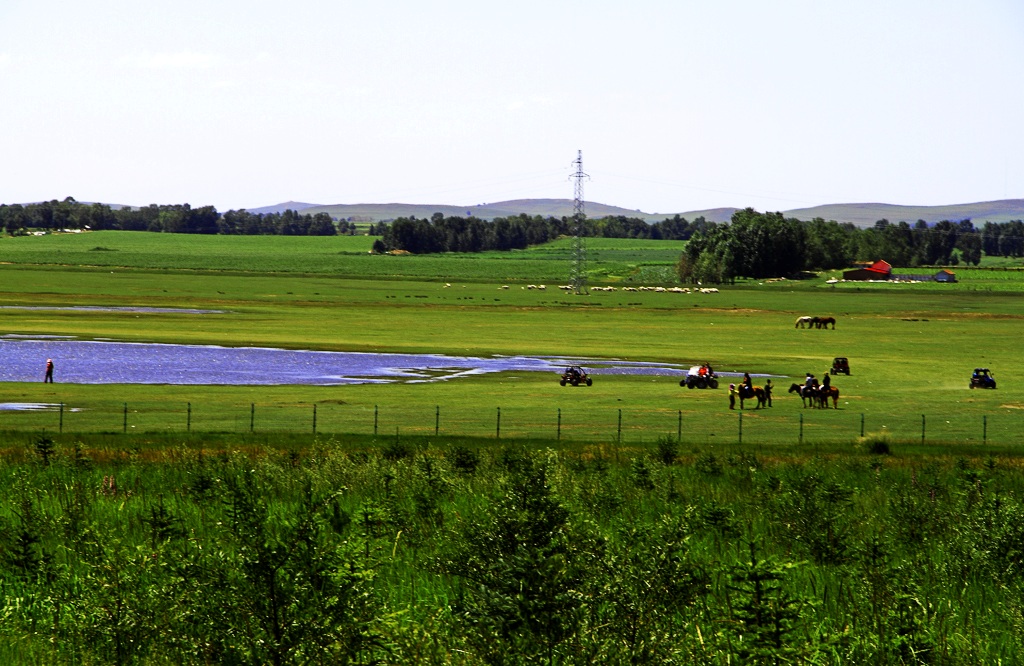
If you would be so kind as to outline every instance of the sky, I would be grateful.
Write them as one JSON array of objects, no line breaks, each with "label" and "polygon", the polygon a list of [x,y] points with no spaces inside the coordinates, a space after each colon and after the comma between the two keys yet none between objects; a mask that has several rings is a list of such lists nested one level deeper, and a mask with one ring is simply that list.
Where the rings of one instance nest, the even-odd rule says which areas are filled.
[{"label": "sky", "polygon": [[523,0],[501,3],[460,0],[173,0],[0,0],[0,204],[65,199],[126,205],[171,204],[212,205],[222,211],[295,201],[322,204],[395,203],[474,205],[515,199],[574,198],[573,162],[582,150],[585,200],[660,214],[728,207],[775,211],[833,203],[941,205],[1024,197],[1024,4],[1018,0],[713,0]]}]

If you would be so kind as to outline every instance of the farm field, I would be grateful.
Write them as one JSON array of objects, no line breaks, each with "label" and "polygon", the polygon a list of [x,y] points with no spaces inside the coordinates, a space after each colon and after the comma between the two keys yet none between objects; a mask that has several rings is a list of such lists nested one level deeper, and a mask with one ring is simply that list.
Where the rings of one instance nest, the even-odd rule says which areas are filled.
[{"label": "farm field", "polygon": [[[370,257],[366,238],[238,239],[103,232],[0,240],[0,334],[323,350],[575,356],[711,364],[720,372],[773,376],[773,407],[729,411],[726,390],[686,390],[672,377],[595,374],[593,387],[560,387],[554,373],[496,373],[440,382],[314,386],[75,385],[57,384],[0,382],[0,402],[63,405],[62,411],[0,411],[0,585],[0,659],[5,663],[701,663],[1019,663],[1024,652],[1022,591],[1024,398],[1012,374],[1024,361],[1020,338],[1024,276],[1013,270],[958,270],[959,284],[886,285],[792,281],[740,282],[706,294],[623,290],[624,286],[666,285],[681,247],[619,240],[596,242],[589,254],[591,283],[617,287],[580,297],[561,292],[570,252],[566,243],[500,257]],[[841,392],[838,410],[807,410],[785,388],[811,371],[821,378],[835,356],[848,356],[853,373],[832,379]],[[216,310],[203,315],[52,308],[144,306]],[[970,371],[979,365],[995,370],[997,391],[969,390]],[[835,316],[836,330],[795,329],[794,319],[803,314]]]}]

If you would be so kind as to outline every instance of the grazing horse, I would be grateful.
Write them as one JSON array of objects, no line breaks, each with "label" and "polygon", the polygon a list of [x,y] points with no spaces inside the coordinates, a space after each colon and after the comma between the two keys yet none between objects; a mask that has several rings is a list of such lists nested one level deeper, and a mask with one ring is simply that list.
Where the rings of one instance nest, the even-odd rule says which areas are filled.
[{"label": "grazing horse", "polygon": [[763,388],[759,386],[753,386],[749,392],[745,388],[742,384],[737,387],[737,392],[740,402],[740,409],[743,410],[743,403],[745,399],[757,399],[757,409],[764,407],[767,403],[767,397]]},{"label": "grazing horse", "polygon": [[804,328],[805,326],[809,327],[812,325],[813,319],[811,316],[802,316],[796,319],[795,328]]},{"label": "grazing horse", "polygon": [[822,328],[827,329],[830,323],[833,331],[835,328],[836,321],[834,317],[817,317],[816,320],[817,328]]}]

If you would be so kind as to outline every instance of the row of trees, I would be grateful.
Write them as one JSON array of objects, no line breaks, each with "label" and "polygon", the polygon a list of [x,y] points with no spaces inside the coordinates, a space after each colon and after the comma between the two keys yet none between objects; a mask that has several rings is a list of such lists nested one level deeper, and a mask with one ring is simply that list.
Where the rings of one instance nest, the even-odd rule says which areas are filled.
[{"label": "row of trees", "polygon": [[981,243],[984,253],[991,256],[1001,256],[1020,257],[1024,256],[1024,220],[1014,220],[1001,224],[986,222],[983,226],[981,232]]},{"label": "row of trees", "polygon": [[203,234],[252,235],[318,235],[355,234],[355,225],[346,221],[335,223],[328,213],[304,214],[289,209],[280,213],[254,213],[244,210],[232,210],[222,214],[212,206],[193,208],[188,204],[166,205],[152,205],[139,208],[124,207],[115,209],[108,205],[98,203],[84,204],[69,197],[62,201],[53,201],[22,205],[0,205],[0,227],[13,235],[28,229],[58,230],[65,229],[118,230]]},{"label": "row of trees", "polygon": [[737,277],[763,278],[792,275],[804,271],[848,268],[855,260],[873,260],[883,258],[895,267],[968,264],[979,265],[983,252],[993,255],[1024,256],[1024,226],[1019,220],[1002,224],[987,223],[980,232],[969,219],[957,222],[943,221],[931,226],[921,219],[912,226],[905,222],[892,223],[881,219],[872,228],[862,229],[848,223],[841,224],[819,218],[806,222],[784,217],[781,213],[761,213],[749,208],[734,214],[729,224],[709,224],[692,237],[678,264],[678,274],[683,281],[702,282],[725,282]]},{"label": "row of trees", "polygon": [[[370,234],[382,236],[374,248],[378,251],[402,250],[418,254],[446,252],[476,252],[488,250],[522,249],[530,245],[538,245],[575,232],[575,220],[569,217],[518,216],[497,218],[490,222],[474,217],[446,217],[441,213],[435,213],[429,220],[412,217],[399,218],[392,222],[371,225]],[[677,215],[660,222],[649,223],[642,219],[623,216],[613,216],[584,220],[584,235],[590,237],[651,239],[660,240],[687,240],[697,231],[708,229],[710,225],[702,217],[690,223]]]}]

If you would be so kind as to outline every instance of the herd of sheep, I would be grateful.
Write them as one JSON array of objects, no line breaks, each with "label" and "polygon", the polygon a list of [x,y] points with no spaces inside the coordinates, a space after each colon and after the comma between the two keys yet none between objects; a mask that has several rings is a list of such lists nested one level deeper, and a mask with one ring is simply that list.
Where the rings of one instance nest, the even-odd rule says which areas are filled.
[{"label": "herd of sheep", "polygon": [[[710,294],[715,293],[719,293],[719,289],[715,288],[692,288],[672,287],[668,288],[659,286],[658,287],[644,286],[635,287],[627,286],[623,287],[605,286],[594,286],[589,288],[590,291],[605,292],[613,292],[619,290],[627,292],[639,292],[643,291],[677,293],[687,294],[692,293]],[[538,285],[531,284],[519,287],[523,289],[544,291],[548,288],[545,284]],[[571,285],[560,285],[558,288],[564,291],[571,291],[575,288]],[[502,290],[506,290],[510,289],[510,285],[502,285],[497,289]],[[449,283],[445,283],[444,288],[449,288],[453,285]]]}]

